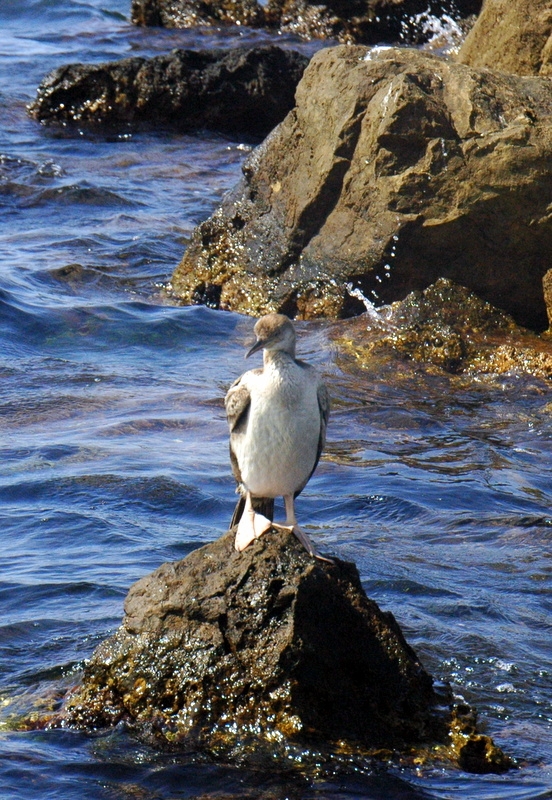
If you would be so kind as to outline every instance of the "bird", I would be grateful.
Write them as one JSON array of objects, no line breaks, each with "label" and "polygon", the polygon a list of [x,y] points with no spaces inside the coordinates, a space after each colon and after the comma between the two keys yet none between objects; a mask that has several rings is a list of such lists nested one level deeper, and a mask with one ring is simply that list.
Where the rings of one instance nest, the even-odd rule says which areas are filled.
[{"label": "bird", "polygon": [[[314,367],[296,358],[296,335],[294,325],[286,315],[272,312],[260,318],[254,326],[256,342],[246,354],[245,359],[263,349],[263,367],[247,371],[232,384],[225,397],[225,405],[230,434],[230,460],[240,495],[230,527],[236,526],[235,549],[240,552],[272,527],[291,531],[311,556],[329,561],[318,553],[308,536],[297,524],[294,501],[309,481],[319,461],[325,442],[330,406],[327,388]],[[286,522],[282,525],[273,525],[274,499],[281,496],[285,500]]]}]

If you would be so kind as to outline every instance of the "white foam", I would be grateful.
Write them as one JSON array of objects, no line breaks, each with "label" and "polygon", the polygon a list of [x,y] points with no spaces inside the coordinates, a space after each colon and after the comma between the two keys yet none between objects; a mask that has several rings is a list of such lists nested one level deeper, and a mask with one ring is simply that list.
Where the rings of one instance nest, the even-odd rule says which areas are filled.
[{"label": "white foam", "polygon": [[363,60],[368,61],[372,60],[378,56],[382,52],[393,49],[391,46],[385,45],[377,45],[369,49]]},{"label": "white foam", "polygon": [[419,32],[426,40],[424,49],[437,50],[442,53],[450,53],[457,50],[465,37],[465,32],[459,22],[450,15],[445,13],[439,16],[432,14],[429,9],[425,11],[414,15],[404,22],[402,37],[405,41],[411,39],[411,31]]}]

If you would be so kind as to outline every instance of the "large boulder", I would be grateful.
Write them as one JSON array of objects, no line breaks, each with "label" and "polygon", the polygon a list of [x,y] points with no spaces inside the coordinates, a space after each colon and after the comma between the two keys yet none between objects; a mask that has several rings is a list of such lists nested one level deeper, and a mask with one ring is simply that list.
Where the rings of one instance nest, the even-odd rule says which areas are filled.
[{"label": "large boulder", "polygon": [[473,67],[484,67],[522,75],[538,75],[547,76],[552,74],[552,0],[486,0],[481,13],[462,46],[458,55],[458,60]]},{"label": "large boulder", "polygon": [[210,218],[195,229],[187,250],[172,279],[172,292],[186,302],[202,302],[255,315],[278,311],[303,318],[349,316],[365,310],[357,294],[379,303],[395,302],[443,277],[465,286],[515,318],[518,323],[540,331],[548,326],[542,283],[552,250],[552,85],[547,80],[477,70],[415,50],[339,46],[316,53],[296,90],[296,106],[245,163],[243,180]]},{"label": "large boulder", "polygon": [[97,648],[85,670],[83,683],[67,700],[63,711],[50,724],[87,730],[109,727],[124,721],[147,740],[166,746],[200,749],[236,757],[267,747],[271,758],[294,742],[329,748],[349,746],[406,750],[414,746],[441,746],[441,757],[453,759],[473,771],[503,771],[511,761],[486,737],[479,735],[469,708],[448,709],[452,695],[446,686],[437,695],[432,680],[407,642],[392,614],[383,611],[364,594],[355,565],[336,559],[333,564],[311,558],[291,534],[273,529],[241,553],[234,551],[232,531],[179,562],[164,565],[131,587],[125,605],[125,617],[119,630]]},{"label": "large boulder", "polygon": [[132,587],[125,602],[125,618],[120,629],[97,649],[87,667],[82,688],[68,701],[65,714],[69,724],[104,727],[123,717],[151,730],[161,740],[185,742],[191,735],[207,746],[233,732],[256,729],[263,736],[303,734],[334,739],[352,737],[373,745],[426,740],[435,734],[435,697],[432,681],[404,639],[392,615],[383,613],[364,595],[355,566],[337,560],[333,565],[312,559],[290,534],[272,531],[241,553],[234,551],[232,533],[196,551],[180,562],[164,565]]},{"label": "large boulder", "polygon": [[294,90],[309,60],[303,54],[273,46],[205,51],[179,50],[149,59],[136,57],[97,65],[71,64],[56,69],[40,83],[36,99],[29,107],[30,114],[41,122],[104,124],[137,123],[168,124],[184,130],[204,128],[230,133],[239,132],[261,137],[282,120],[294,104]]},{"label": "large boulder", "polygon": [[135,24],[182,28],[200,25],[217,25],[232,24],[258,27],[263,26],[293,33],[307,39],[328,38],[344,43],[411,42],[424,40],[424,26],[419,15],[425,18],[429,15],[465,17],[479,12],[482,0],[324,0],[269,0],[265,3],[255,0],[132,0],[131,17]]}]

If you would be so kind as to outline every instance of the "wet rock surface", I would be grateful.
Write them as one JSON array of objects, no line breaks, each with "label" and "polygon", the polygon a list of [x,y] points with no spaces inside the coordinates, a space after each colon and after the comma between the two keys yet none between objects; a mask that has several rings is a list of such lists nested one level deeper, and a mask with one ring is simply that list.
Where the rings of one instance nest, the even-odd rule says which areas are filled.
[{"label": "wet rock surface", "polygon": [[364,596],[354,565],[338,562],[333,566],[311,559],[288,534],[271,532],[241,554],[234,552],[231,533],[174,564],[166,564],[133,586],[126,600],[124,622],[115,635],[98,648],[88,666],[83,688],[67,705],[68,720],[102,727],[121,715],[151,725],[156,734],[169,741],[194,736],[206,741],[231,735],[233,726],[254,733],[356,738],[379,744],[427,738],[434,727],[432,682],[405,641],[395,621]]},{"label": "wet rock surface", "polygon": [[418,291],[382,310],[380,315],[366,315],[340,324],[333,331],[345,352],[352,354],[357,362],[367,367],[392,358],[408,359],[446,373],[471,375],[517,373],[548,380],[552,377],[552,339],[550,335],[540,336],[517,325],[512,318],[482,300],[468,290],[445,279],[440,279],[424,291]]},{"label": "wet rock surface", "polygon": [[480,15],[461,48],[458,57],[459,61],[474,67],[487,68],[523,75],[537,75],[548,76],[552,74],[552,3],[548,0],[486,0]]},{"label": "wet rock surface", "polygon": [[134,24],[182,28],[200,25],[218,25],[231,24],[270,28],[293,33],[307,39],[333,39],[342,43],[417,42],[424,40],[423,26],[416,23],[416,15],[429,14],[439,17],[445,14],[463,17],[479,13],[482,0],[328,0],[321,2],[310,0],[269,0],[266,4],[254,0],[133,0],[131,14]]},{"label": "wet rock surface", "polygon": [[174,50],[170,53],[149,59],[135,57],[98,65],[73,64],[56,69],[45,78],[39,86],[36,99],[29,108],[30,114],[43,123],[81,123],[94,124],[149,123],[174,126],[180,130],[209,129],[230,133],[240,132],[259,137],[263,136],[282,120],[293,106],[295,88],[308,62],[308,58],[298,53],[273,46],[216,51]]},{"label": "wet rock surface", "polygon": [[131,19],[133,23],[139,25],[181,28],[194,27],[200,25],[213,25],[230,24],[257,27],[262,26],[265,22],[265,12],[263,6],[254,0],[132,0],[131,9]]},{"label": "wet rock surface", "polygon": [[386,43],[419,44],[428,40],[428,32],[423,24],[430,16],[440,19],[445,15],[458,19],[479,13],[481,0],[386,0],[330,0],[324,3],[308,0],[274,0],[269,7],[273,9],[272,16],[282,31],[288,31],[307,39],[319,38],[332,39],[344,44],[373,44]]},{"label": "wet rock surface", "polygon": [[[449,710],[451,695],[447,686],[437,696],[432,680],[405,639],[396,621],[364,594],[355,565],[337,559],[331,564],[311,559],[291,535],[274,529],[241,553],[234,552],[232,532],[196,551],[182,561],[164,565],[132,587],[126,600],[124,621],[116,633],[97,648],[85,670],[83,682],[67,699],[63,710],[49,724],[86,730],[107,728],[125,720],[137,734],[161,746],[204,749],[217,754],[235,754],[267,745],[274,748],[286,740],[342,748],[347,743],[375,750],[441,746],[441,756],[457,761],[463,749],[479,735],[471,709]],[[501,771],[512,765],[509,759],[484,736],[485,746],[479,745],[480,757],[468,767],[473,771]]]},{"label": "wet rock surface", "polygon": [[364,311],[362,304],[347,288],[347,284],[378,304],[401,300],[412,290],[423,290],[441,276],[464,285],[529,328],[544,330],[548,323],[542,283],[552,242],[552,219],[548,211],[552,189],[552,85],[544,80],[476,70],[418,51],[338,47],[318,52],[310,62],[296,91],[296,107],[254,152],[244,167],[244,178],[210,219],[198,226],[171,283],[174,294],[186,302],[204,303],[255,315],[278,311],[302,318],[350,316]]}]

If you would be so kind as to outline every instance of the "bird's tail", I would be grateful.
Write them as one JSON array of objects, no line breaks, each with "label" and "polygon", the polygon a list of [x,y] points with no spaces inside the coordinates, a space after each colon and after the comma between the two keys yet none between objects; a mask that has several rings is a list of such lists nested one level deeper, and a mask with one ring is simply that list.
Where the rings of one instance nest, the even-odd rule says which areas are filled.
[{"label": "bird's tail", "polygon": [[[273,520],[274,514],[274,498],[252,497],[252,505],[255,512],[262,515],[271,521]],[[233,516],[230,525],[230,529],[237,525],[242,517],[245,506],[245,495],[240,495],[234,510]]]}]

